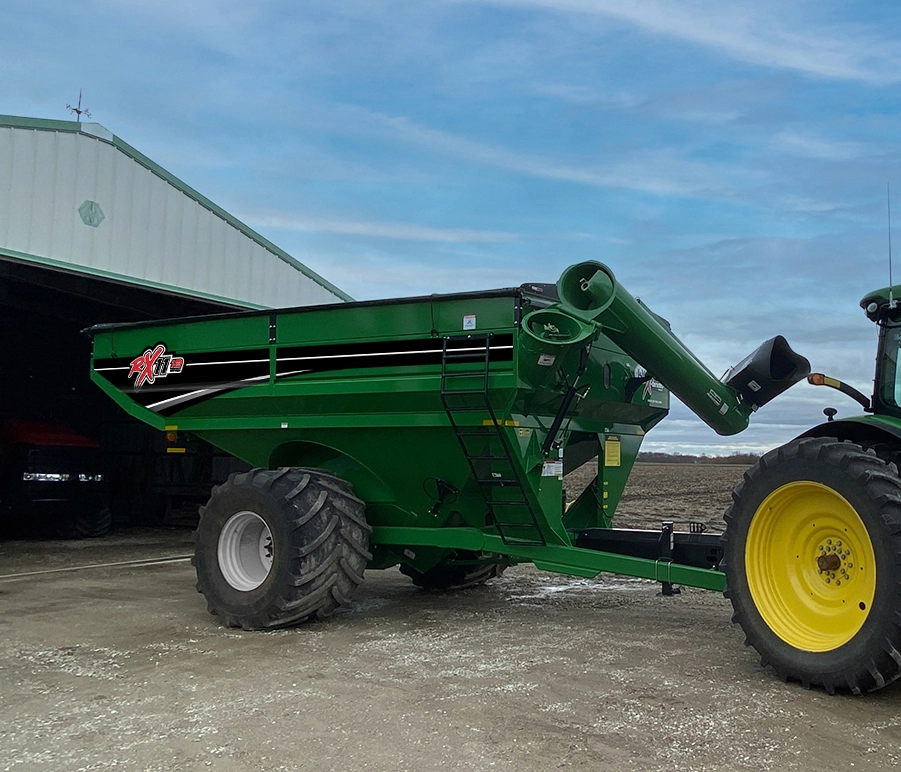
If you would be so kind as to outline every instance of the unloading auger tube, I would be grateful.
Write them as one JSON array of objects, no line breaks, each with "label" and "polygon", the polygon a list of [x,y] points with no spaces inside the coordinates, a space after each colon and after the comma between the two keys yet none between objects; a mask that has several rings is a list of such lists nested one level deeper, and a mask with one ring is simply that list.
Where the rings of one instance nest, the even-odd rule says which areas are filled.
[{"label": "unloading auger tube", "polygon": [[600,324],[603,334],[635,359],[720,435],[733,435],[746,429],[752,412],[808,375],[810,371],[809,361],[792,350],[782,335],[769,339],[719,381],[661,321],[619,284],[608,267],[594,260],[572,265],[564,271],[557,284],[561,310],[580,320]]}]

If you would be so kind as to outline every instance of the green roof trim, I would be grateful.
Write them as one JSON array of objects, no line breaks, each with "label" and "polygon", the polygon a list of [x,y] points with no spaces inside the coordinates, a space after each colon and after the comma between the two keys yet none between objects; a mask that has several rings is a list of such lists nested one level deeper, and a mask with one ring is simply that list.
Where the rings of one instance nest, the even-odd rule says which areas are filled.
[{"label": "green roof trim", "polygon": [[[138,163],[143,166],[250,238],[271,253],[343,300],[352,301],[352,297],[303,264],[267,239],[160,166],[136,149],[112,133],[112,139],[109,143]],[[22,128],[36,130],[77,133],[96,141],[108,141],[83,129],[93,124],[58,120],[29,118],[14,116],[0,115],[0,128]],[[166,291],[174,291],[170,287]]]},{"label": "green roof trim", "polygon": [[95,278],[116,282],[186,298],[210,301],[231,309],[270,310],[268,307],[202,292],[175,287],[154,281],[136,278],[104,270],[79,265],[42,256],[25,253],[0,247],[0,260],[4,259],[41,265],[71,273],[77,273]]}]

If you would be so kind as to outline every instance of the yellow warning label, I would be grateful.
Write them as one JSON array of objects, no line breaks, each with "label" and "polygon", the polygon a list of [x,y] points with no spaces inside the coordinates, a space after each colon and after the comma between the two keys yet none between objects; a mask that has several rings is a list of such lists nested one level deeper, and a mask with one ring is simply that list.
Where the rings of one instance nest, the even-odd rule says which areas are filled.
[{"label": "yellow warning label", "polygon": [[621,443],[619,437],[607,436],[604,448],[604,467],[617,467],[621,466]]}]

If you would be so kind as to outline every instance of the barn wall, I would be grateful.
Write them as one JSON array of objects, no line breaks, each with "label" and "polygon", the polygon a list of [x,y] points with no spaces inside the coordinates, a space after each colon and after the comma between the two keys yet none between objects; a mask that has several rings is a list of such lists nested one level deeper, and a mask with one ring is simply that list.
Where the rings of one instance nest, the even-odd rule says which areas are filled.
[{"label": "barn wall", "polygon": [[56,122],[67,130],[5,125],[0,115],[0,254],[158,289],[167,290],[241,306],[263,308],[319,304],[345,300],[349,297],[98,125]]}]

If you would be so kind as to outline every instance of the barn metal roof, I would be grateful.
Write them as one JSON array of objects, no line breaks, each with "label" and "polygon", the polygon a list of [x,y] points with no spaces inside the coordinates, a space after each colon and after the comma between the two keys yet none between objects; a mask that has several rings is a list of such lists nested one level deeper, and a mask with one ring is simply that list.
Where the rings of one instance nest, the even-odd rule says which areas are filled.
[{"label": "barn metal roof", "polygon": [[23,261],[247,308],[270,308],[347,301],[351,297],[97,123],[84,123],[0,115],[0,258]]}]

